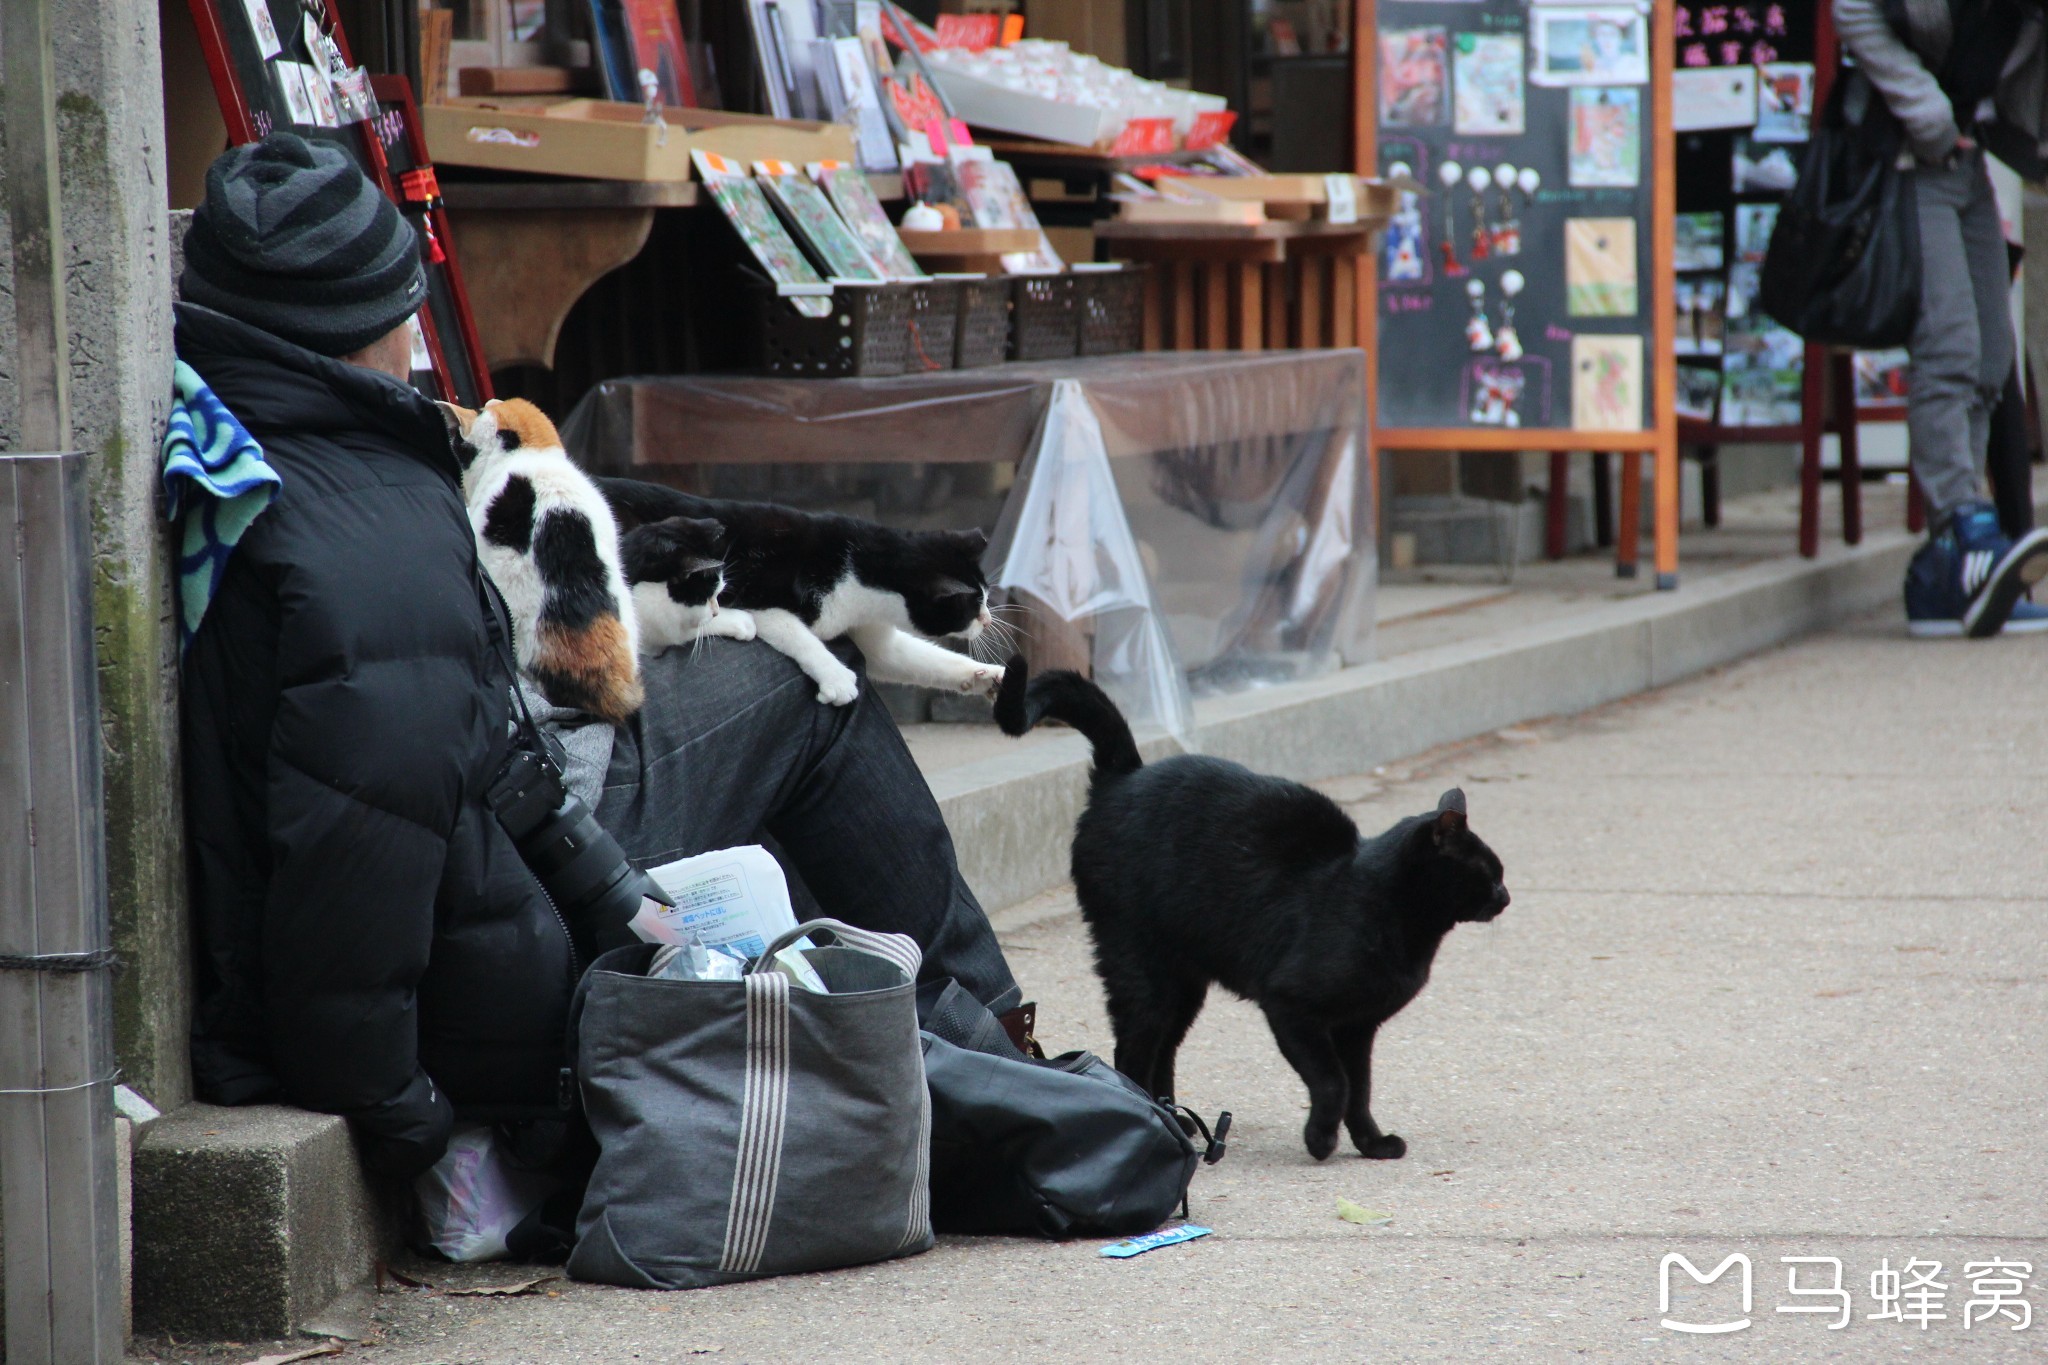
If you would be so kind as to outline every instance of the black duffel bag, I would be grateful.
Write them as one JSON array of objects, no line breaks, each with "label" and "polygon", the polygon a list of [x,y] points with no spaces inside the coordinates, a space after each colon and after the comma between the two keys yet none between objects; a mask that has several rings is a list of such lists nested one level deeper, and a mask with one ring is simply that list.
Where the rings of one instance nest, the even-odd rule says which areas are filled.
[{"label": "black duffel bag", "polygon": [[1916,196],[1912,175],[1899,167],[1904,143],[1902,127],[1862,71],[1844,68],[1813,132],[1798,181],[1780,208],[1761,272],[1759,305],[1766,314],[1811,343],[1881,350],[1906,344],[1918,316],[1921,268]]},{"label": "black duffel bag", "polygon": [[1082,1051],[1043,1061],[1016,1050],[991,1014],[956,983],[927,983],[919,992],[926,1076],[931,1096],[931,1219],[936,1232],[1066,1237],[1092,1235],[1129,1236],[1151,1231],[1185,1207],[1186,1191],[1199,1164],[1221,1159],[1230,1116],[1220,1116],[1214,1134],[1193,1115],[1157,1102],[1099,1058]]}]

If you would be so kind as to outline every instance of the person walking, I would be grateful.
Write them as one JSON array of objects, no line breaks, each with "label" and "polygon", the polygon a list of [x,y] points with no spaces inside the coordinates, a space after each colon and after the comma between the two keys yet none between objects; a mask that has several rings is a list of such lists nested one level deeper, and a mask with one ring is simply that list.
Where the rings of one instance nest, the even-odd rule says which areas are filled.
[{"label": "person walking", "polygon": [[2048,90],[2041,9],[2027,0],[1833,0],[1836,33],[1902,125],[1914,162],[1908,178],[1918,202],[1921,287],[1919,314],[1908,344],[1908,427],[1911,465],[1930,509],[1929,537],[1909,565],[1904,592],[1909,631],[1916,636],[1972,636],[2048,630],[2048,610],[2025,599],[2031,587],[2048,574],[2048,530],[2036,529],[2014,540],[2002,533],[1996,508],[1984,495],[1984,473],[1993,412],[2015,361],[2007,250],[1987,168],[1987,147],[2029,179],[2048,174]]}]

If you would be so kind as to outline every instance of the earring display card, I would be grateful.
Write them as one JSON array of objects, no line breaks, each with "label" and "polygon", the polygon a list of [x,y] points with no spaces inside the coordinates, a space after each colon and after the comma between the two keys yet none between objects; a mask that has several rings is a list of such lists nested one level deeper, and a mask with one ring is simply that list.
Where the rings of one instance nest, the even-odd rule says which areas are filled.
[{"label": "earring display card", "polygon": [[[1670,302],[1644,307],[1655,249],[1651,63],[1653,33],[1648,14],[1632,5],[1532,4],[1527,0],[1385,0],[1380,10],[1376,69],[1377,171],[1422,187],[1403,194],[1377,254],[1377,423],[1387,429],[1644,430],[1650,421],[1649,374],[1650,337]],[[1712,320],[1692,323],[1693,346],[1717,344],[1724,326],[1717,293]],[[1601,383],[1582,383],[1575,346],[1591,343]],[[1720,234],[1694,226],[1694,254],[1721,253]],[[1602,405],[1588,418],[1577,407],[1597,399]],[[1521,287],[1502,287],[1511,271]]]}]

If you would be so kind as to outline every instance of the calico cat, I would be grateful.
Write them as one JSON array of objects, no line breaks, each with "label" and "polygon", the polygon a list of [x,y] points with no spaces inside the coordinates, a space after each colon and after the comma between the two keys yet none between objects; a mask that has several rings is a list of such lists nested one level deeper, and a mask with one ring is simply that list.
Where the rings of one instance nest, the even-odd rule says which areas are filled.
[{"label": "calico cat", "polygon": [[529,401],[490,400],[480,412],[442,403],[462,472],[463,489],[482,564],[511,612],[518,665],[553,705],[584,710],[616,724],[626,720],[642,705],[637,626],[619,556],[618,531],[609,506],[592,482],[570,461],[551,422]]},{"label": "calico cat", "polygon": [[[858,645],[877,679],[993,696],[1004,670],[932,644],[935,638],[958,635],[973,643],[992,622],[979,558],[988,541],[981,531],[902,531],[841,515],[808,513],[775,505],[700,498],[666,487],[628,479],[606,478],[598,481],[619,517],[636,527],[677,517],[718,520],[726,532],[722,604],[749,614],[757,638],[792,658],[819,687],[818,701],[843,706],[857,696],[857,677],[826,646],[829,641],[848,636]],[[669,579],[662,567],[648,562],[640,571]]]},{"label": "calico cat", "polygon": [[1308,1085],[1312,1109],[1302,1134],[1309,1154],[1320,1161],[1336,1150],[1340,1119],[1363,1156],[1395,1160],[1407,1152],[1403,1138],[1382,1131],[1369,1110],[1371,1051],[1376,1030],[1421,992],[1443,935],[1460,922],[1490,922],[1510,903],[1499,858],[1469,829],[1463,792],[1446,791],[1434,811],[1402,820],[1380,836],[1365,839],[1333,800],[1308,787],[1210,757],[1182,755],[1144,766],[1124,718],[1100,688],[1070,671],[1053,671],[1029,680],[1021,659],[1012,661],[994,708],[999,726],[1017,736],[1047,717],[1064,721],[1090,739],[1094,754],[1089,803],[1077,824],[1071,868],[1082,914],[1089,927],[1115,1033],[1115,1066],[1154,1095],[1172,1095],[1176,1052],[1214,982],[1260,1006],[1286,1059]]},{"label": "calico cat", "polygon": [[720,599],[725,585],[724,560],[727,539],[722,524],[709,518],[674,517],[632,529],[621,538],[621,559],[639,627],[641,653],[650,656],[704,636],[714,635],[743,641],[755,638],[755,621],[747,611],[727,607]]}]

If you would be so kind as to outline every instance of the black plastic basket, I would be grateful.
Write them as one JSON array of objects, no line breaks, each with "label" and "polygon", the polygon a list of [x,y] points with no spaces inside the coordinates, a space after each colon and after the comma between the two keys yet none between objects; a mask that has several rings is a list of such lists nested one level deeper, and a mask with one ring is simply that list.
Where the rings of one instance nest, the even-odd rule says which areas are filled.
[{"label": "black plastic basket", "polygon": [[829,297],[831,311],[814,319],[798,309],[799,298],[778,296],[768,281],[748,271],[746,298],[747,365],[753,372],[784,377],[871,377],[901,375],[911,366],[909,325],[912,288],[904,283],[838,284]]},{"label": "black plastic basket", "polygon": [[1134,263],[1113,271],[1086,271],[1075,274],[1079,317],[1079,354],[1086,357],[1138,351],[1142,346],[1145,299],[1145,266]]},{"label": "black plastic basket", "polygon": [[1007,276],[993,276],[959,282],[959,302],[956,338],[956,368],[965,369],[1000,363],[1008,357],[1010,340],[1011,282]]},{"label": "black plastic basket", "polygon": [[909,300],[907,312],[906,372],[913,374],[954,368],[956,361],[956,340],[960,323],[960,281],[941,279],[903,281]]},{"label": "black plastic basket", "polygon": [[1070,358],[1077,354],[1079,335],[1075,278],[1069,274],[1012,276],[1012,312],[1011,358],[1024,361]]}]

